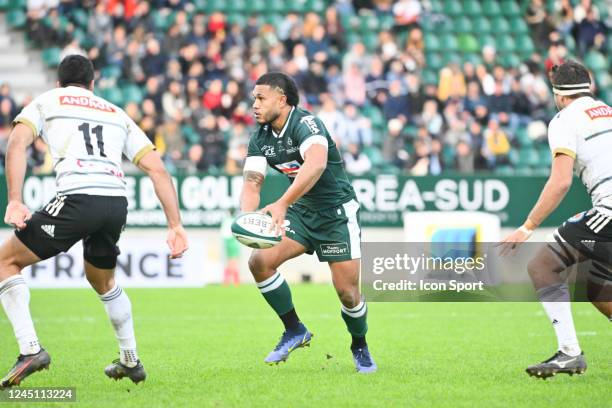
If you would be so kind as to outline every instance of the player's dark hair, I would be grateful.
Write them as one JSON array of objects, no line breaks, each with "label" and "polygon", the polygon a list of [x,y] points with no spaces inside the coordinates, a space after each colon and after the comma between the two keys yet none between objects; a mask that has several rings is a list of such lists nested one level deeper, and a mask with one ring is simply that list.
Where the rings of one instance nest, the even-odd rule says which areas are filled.
[{"label": "player's dark hair", "polygon": [[256,81],[256,85],[267,85],[274,89],[284,94],[287,98],[287,103],[292,106],[297,106],[299,103],[299,95],[297,86],[294,80],[289,76],[281,72],[270,72],[263,75]]},{"label": "player's dark hair", "polygon": [[[574,85],[576,84],[591,83],[591,78],[589,72],[585,66],[575,61],[569,60],[559,65],[553,66],[550,78],[553,86]],[[566,96],[572,99],[576,99],[585,96],[592,96],[591,92],[582,92],[574,95]]]},{"label": "player's dark hair", "polygon": [[73,54],[64,58],[59,65],[58,70],[58,80],[61,87],[64,87],[73,84],[88,87],[94,78],[94,68],[92,62],[87,58],[81,55]]}]

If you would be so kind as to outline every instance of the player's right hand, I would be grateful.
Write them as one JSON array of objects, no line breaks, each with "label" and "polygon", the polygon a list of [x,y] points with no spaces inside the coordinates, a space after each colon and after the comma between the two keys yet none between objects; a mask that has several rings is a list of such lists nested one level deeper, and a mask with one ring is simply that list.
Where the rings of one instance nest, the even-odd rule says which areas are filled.
[{"label": "player's right hand", "polygon": [[167,237],[167,243],[170,249],[170,258],[173,259],[180,258],[183,254],[188,248],[188,241],[186,232],[182,226],[178,226],[169,229]]},{"label": "player's right hand", "polygon": [[26,222],[33,216],[29,210],[23,203],[16,201],[12,201],[8,203],[5,214],[4,221],[5,223],[14,227],[19,230],[20,230],[26,227]]}]

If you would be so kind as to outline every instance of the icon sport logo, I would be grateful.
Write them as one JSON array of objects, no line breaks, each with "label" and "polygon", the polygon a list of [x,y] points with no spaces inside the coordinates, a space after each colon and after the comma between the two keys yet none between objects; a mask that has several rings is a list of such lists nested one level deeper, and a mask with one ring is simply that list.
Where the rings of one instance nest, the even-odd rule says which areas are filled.
[{"label": "icon sport logo", "polygon": [[296,177],[301,167],[300,163],[298,161],[294,160],[292,161],[275,165],[276,168],[281,172],[286,175],[290,177]]}]

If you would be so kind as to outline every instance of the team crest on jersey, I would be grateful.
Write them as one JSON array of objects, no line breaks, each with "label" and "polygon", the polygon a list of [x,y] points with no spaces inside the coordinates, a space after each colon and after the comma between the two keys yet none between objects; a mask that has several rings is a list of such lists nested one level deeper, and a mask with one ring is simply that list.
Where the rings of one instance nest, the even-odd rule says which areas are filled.
[{"label": "team crest on jersey", "polygon": [[109,104],[103,101],[88,97],[89,96],[74,96],[64,95],[59,97],[60,105],[65,105],[83,107],[102,111],[107,112],[115,112],[115,109]]},{"label": "team crest on jersey", "polygon": [[603,106],[599,106],[591,108],[585,111],[585,112],[589,117],[592,120],[600,118],[611,118],[612,116],[612,107],[605,105],[601,105]]},{"label": "team crest on jersey", "polygon": [[276,168],[284,174],[290,177],[296,177],[299,171],[301,166],[298,161],[294,160],[292,161],[275,165]]}]

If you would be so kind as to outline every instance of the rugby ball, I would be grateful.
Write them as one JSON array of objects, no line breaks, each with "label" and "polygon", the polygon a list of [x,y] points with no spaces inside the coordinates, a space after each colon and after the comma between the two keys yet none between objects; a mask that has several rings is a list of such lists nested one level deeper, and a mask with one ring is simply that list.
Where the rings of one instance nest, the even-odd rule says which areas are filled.
[{"label": "rugby ball", "polygon": [[271,232],[272,219],[269,215],[256,212],[250,212],[241,214],[235,218],[231,226],[232,233],[239,242],[249,247],[257,249],[263,249],[272,247],[278,244],[281,240],[281,236],[277,235],[273,229]]}]

